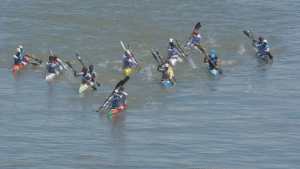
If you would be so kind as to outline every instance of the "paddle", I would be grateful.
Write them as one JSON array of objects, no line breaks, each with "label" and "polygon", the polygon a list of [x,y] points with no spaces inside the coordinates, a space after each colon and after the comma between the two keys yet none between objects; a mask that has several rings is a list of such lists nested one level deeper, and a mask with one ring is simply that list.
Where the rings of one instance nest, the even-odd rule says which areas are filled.
[{"label": "paddle", "polygon": [[[75,55],[77,59],[80,63],[82,66],[82,67],[86,67],[83,61],[78,53],[75,54]],[[95,82],[98,87],[102,85],[97,81],[95,81]],[[94,90],[95,90],[95,86],[92,86]]]},{"label": "paddle", "polygon": [[65,62],[72,70],[74,74],[75,77],[77,71],[73,68],[72,64],[68,61],[65,61]]},{"label": "paddle", "polygon": [[115,90],[118,89],[126,83],[130,78],[131,77],[127,76],[126,77],[118,82],[112,92],[107,98],[104,102],[104,104],[98,108],[97,112],[103,112],[109,108],[109,106],[114,94],[115,94]]},{"label": "paddle", "polygon": [[[35,65],[42,64],[42,60],[34,57],[31,55],[24,55],[32,59],[38,63],[34,63],[37,64]],[[31,62],[31,64],[32,64],[32,63]]]},{"label": "paddle", "polygon": [[192,58],[187,54],[186,54],[184,50],[181,46],[179,42],[175,39],[176,47],[182,55],[185,60],[191,65],[193,69],[196,69],[196,66]]},{"label": "paddle", "polygon": [[151,53],[153,57],[159,65],[162,64],[162,61],[158,51],[153,49],[151,49]]}]

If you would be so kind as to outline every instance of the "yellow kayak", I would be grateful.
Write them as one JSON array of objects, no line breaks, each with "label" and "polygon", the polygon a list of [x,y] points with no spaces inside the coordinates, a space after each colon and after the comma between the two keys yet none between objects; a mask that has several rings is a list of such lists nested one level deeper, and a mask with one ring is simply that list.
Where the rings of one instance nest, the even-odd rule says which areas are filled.
[{"label": "yellow kayak", "polygon": [[85,83],[86,84],[80,84],[79,91],[78,89],[79,94],[81,94],[85,92],[86,90],[90,89],[90,85],[89,85]]},{"label": "yellow kayak", "polygon": [[124,69],[123,70],[123,75],[126,76],[130,76],[136,72],[136,68],[126,68]]}]

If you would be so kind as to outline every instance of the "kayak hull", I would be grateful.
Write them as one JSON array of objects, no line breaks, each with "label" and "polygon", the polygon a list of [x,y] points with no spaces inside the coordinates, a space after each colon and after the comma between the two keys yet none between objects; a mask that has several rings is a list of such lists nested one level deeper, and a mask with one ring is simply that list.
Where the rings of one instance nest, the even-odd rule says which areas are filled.
[{"label": "kayak hull", "polygon": [[123,75],[126,76],[130,76],[135,72],[135,68],[126,68],[124,69],[123,70]]},{"label": "kayak hull", "polygon": [[129,105],[125,104],[118,107],[119,108],[114,108],[110,110],[110,113],[113,114],[111,115],[116,114],[120,113],[124,111],[129,107],[127,106]]},{"label": "kayak hull", "polygon": [[211,76],[216,77],[218,77],[222,75],[222,70],[220,69],[209,69],[208,67],[208,72]]},{"label": "kayak hull", "polygon": [[28,65],[29,61],[29,57],[27,56],[26,55],[24,61],[25,59],[24,63],[26,64],[21,63],[17,64],[14,64],[12,67],[12,72],[15,73],[16,73],[22,70]]},{"label": "kayak hull", "polygon": [[86,84],[81,84],[78,91],[79,93],[80,94],[84,93],[86,91],[91,88],[90,85],[89,85],[85,83]]},{"label": "kayak hull", "polygon": [[51,81],[55,79],[58,75],[60,73],[48,73],[45,78],[46,81]]},{"label": "kayak hull", "polygon": [[162,87],[165,88],[172,88],[174,85],[174,83],[169,80],[163,80],[160,82]]},{"label": "kayak hull", "polygon": [[25,68],[26,65],[22,64],[14,64],[12,68],[12,72],[14,73],[18,73],[16,72],[20,71]]}]

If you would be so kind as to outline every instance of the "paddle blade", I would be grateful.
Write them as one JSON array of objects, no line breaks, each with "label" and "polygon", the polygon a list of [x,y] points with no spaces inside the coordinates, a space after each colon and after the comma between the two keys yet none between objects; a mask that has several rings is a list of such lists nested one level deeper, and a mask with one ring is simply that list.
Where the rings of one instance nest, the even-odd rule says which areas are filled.
[{"label": "paddle blade", "polygon": [[120,43],[122,47],[123,50],[125,51],[129,50],[128,49],[125,45],[123,41],[120,41]]},{"label": "paddle blade", "polygon": [[249,39],[250,37],[250,31],[248,30],[243,30],[243,32]]},{"label": "paddle blade", "polygon": [[200,22],[197,22],[195,26],[194,25],[194,29],[200,29],[201,27],[202,26]]},{"label": "paddle blade", "polygon": [[160,63],[161,65],[161,62],[156,53],[157,52],[159,51],[154,51],[152,48],[151,53],[153,57],[159,65]]}]

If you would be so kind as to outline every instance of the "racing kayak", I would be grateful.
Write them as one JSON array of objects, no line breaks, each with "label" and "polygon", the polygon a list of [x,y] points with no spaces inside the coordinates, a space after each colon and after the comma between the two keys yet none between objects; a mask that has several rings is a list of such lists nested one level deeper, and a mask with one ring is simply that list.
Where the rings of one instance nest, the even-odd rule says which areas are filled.
[{"label": "racing kayak", "polygon": [[217,77],[221,75],[222,75],[222,70],[221,69],[217,69],[213,68],[213,69],[208,68],[208,70],[209,74],[215,77]]},{"label": "racing kayak", "polygon": [[112,115],[117,114],[122,112],[128,108],[128,105],[126,104],[124,104],[122,105],[117,108],[112,108],[108,113]]},{"label": "racing kayak", "polygon": [[134,74],[134,72],[135,74],[137,69],[135,68],[126,68],[124,69],[123,70],[123,75],[126,76],[130,76]]},{"label": "racing kayak", "polygon": [[25,55],[25,64],[21,63],[17,64],[14,64],[12,67],[12,71],[14,74],[20,71],[26,67],[28,65],[29,61],[29,57]]},{"label": "racing kayak", "polygon": [[272,59],[270,59],[269,55],[265,54],[260,54],[258,51],[256,54],[256,58],[259,63],[264,64],[272,63]]},{"label": "racing kayak", "polygon": [[169,80],[163,80],[160,82],[162,87],[165,88],[172,88],[175,84]]},{"label": "racing kayak", "polygon": [[91,86],[89,84],[85,83],[81,83],[78,91],[79,93],[80,94],[81,94],[90,89],[91,89]]},{"label": "racing kayak", "polygon": [[48,73],[45,78],[46,81],[50,81],[54,80],[57,76],[59,76],[60,73],[58,72],[54,73]]}]

